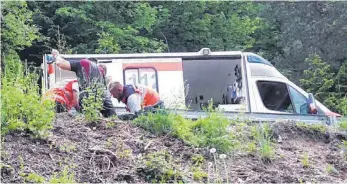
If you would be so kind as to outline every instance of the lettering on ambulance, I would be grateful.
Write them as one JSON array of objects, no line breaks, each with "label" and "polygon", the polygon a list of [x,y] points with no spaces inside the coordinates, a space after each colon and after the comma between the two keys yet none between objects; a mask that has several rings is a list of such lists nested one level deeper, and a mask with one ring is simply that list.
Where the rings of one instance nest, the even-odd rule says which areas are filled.
[{"label": "lettering on ambulance", "polygon": [[[182,62],[180,61],[174,61],[164,62],[160,61],[162,62],[145,62],[127,63],[123,63],[124,79],[124,83],[127,84],[143,84],[152,88],[159,92],[157,81],[158,81],[158,73],[156,72],[165,72],[165,76],[166,76],[166,72],[178,71],[182,72]],[[183,74],[179,74],[177,75],[181,75]]]},{"label": "lettering on ambulance", "polygon": [[152,88],[157,91],[158,91],[157,87],[157,83],[156,72],[153,68],[144,68],[140,67],[142,68],[137,68],[125,69],[125,84],[140,84],[148,86]]}]

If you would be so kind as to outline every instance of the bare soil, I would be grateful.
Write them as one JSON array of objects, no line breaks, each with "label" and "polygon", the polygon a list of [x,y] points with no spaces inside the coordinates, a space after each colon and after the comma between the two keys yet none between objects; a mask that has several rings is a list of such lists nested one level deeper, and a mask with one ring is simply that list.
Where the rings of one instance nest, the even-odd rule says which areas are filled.
[{"label": "bare soil", "polygon": [[[315,182],[332,183],[347,183],[347,160],[343,158],[344,150],[340,148],[341,140],[347,138],[342,134],[304,131],[290,123],[279,123],[273,126],[276,136],[280,135],[282,141],[275,144],[275,156],[271,162],[265,162],[255,155],[243,154],[227,155],[226,165],[222,163],[217,164],[220,172],[212,173],[207,164],[214,161],[207,149],[189,147],[181,141],[170,136],[155,136],[150,133],[127,122],[115,121],[115,126],[109,127],[104,121],[94,126],[88,125],[80,119],[72,118],[65,114],[58,114],[50,137],[46,140],[40,140],[34,139],[24,133],[14,133],[7,135],[2,145],[1,156],[2,167],[1,172],[1,183],[21,183],[25,181],[25,176],[30,173],[35,173],[43,177],[48,181],[54,173],[62,171],[65,166],[69,166],[70,170],[74,174],[76,182],[99,183],[111,182],[146,183],[146,176],[143,172],[144,168],[143,157],[151,153],[166,150],[177,162],[184,182],[214,182],[217,174],[224,182],[269,183]],[[199,181],[194,181],[191,170],[193,166],[191,157],[195,154],[201,154],[207,159],[203,167],[204,171],[211,176]],[[304,168],[301,161],[305,152],[309,159],[309,166]],[[333,169],[327,170],[330,163]],[[228,168],[225,174],[224,167]]]}]

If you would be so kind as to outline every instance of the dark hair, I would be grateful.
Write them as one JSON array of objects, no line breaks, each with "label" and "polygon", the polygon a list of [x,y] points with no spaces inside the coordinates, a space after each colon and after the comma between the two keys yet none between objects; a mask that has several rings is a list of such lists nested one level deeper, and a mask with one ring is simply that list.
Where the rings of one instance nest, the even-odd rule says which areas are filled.
[{"label": "dark hair", "polygon": [[95,58],[87,58],[88,60],[93,62],[96,63],[99,61]]}]

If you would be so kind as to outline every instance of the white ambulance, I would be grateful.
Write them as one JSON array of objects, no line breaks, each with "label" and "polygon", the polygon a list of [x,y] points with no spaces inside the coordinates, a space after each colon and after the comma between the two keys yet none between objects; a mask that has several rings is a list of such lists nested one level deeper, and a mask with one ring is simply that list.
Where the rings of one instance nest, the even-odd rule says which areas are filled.
[{"label": "white ambulance", "polygon": [[[306,92],[292,82],[278,71],[270,62],[258,55],[250,52],[232,51],[213,52],[208,48],[204,48],[197,52],[167,53],[116,54],[83,54],[61,55],[67,60],[78,60],[86,58],[96,58],[98,62],[106,64],[108,73],[108,78],[113,81],[118,81],[124,84],[144,84],[158,91],[166,107],[170,109],[190,109],[196,111],[200,111],[212,101],[215,107],[223,110],[227,112],[242,112],[285,114],[310,115],[314,114],[339,117],[340,115],[331,111],[317,100],[314,100],[313,95]],[[46,64],[48,55],[44,55],[43,60],[44,75],[43,80],[43,91],[53,87],[64,81],[73,79],[77,76],[72,72],[62,70],[54,64],[50,65]],[[126,107],[114,99],[114,107]]]}]

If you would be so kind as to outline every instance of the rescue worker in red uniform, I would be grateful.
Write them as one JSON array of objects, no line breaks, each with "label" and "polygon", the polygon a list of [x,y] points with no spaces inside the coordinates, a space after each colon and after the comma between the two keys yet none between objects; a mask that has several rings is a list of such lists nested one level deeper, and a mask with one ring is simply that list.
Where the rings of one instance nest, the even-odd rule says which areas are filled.
[{"label": "rescue worker in red uniform", "polygon": [[78,81],[76,80],[70,80],[64,87],[60,88],[54,88],[48,91],[44,96],[45,99],[51,99],[55,100],[56,104],[56,110],[58,113],[63,112],[69,111],[73,108],[74,108],[79,111],[78,95],[79,91],[78,86]]},{"label": "rescue worker in red uniform", "polygon": [[114,98],[116,98],[120,103],[120,101],[126,104],[126,108],[128,112],[132,113],[137,115],[143,111],[152,111],[154,107],[155,108],[161,108],[163,107],[163,103],[160,99],[160,97],[158,93],[154,90],[146,86],[142,85],[123,85],[119,82],[111,82],[109,88],[110,92]]}]

